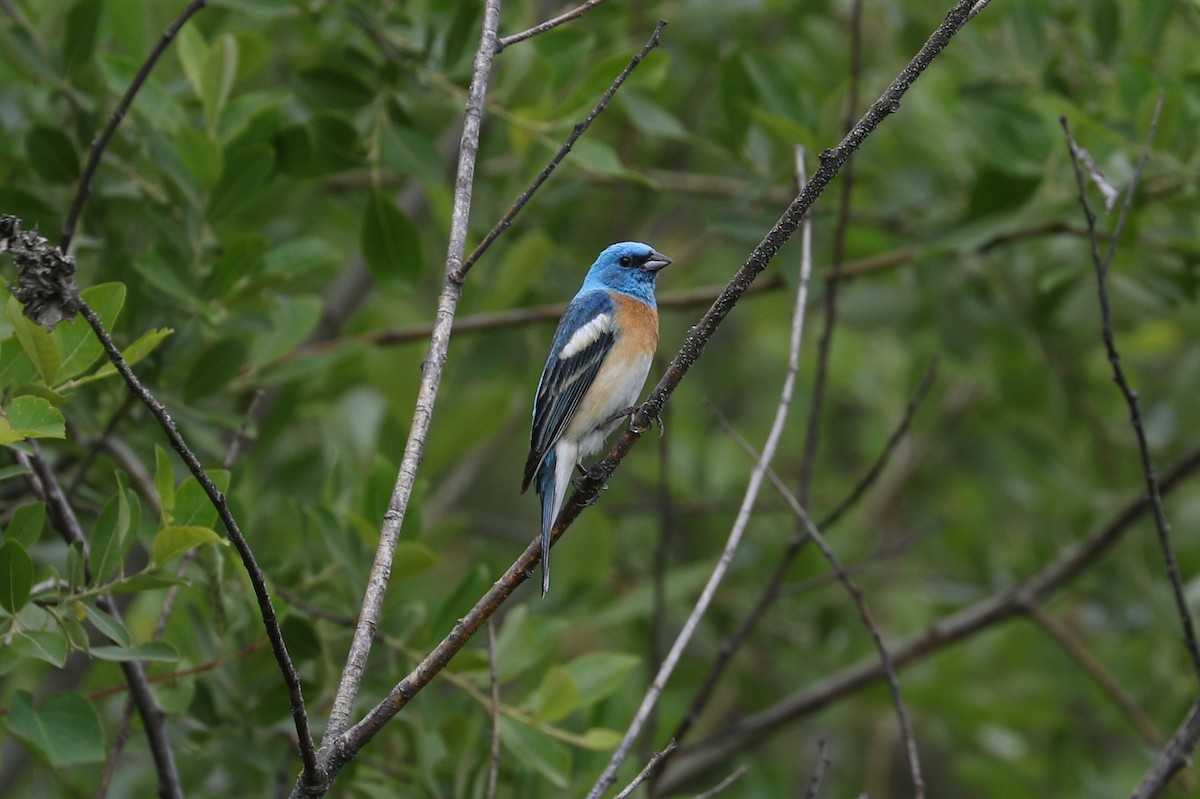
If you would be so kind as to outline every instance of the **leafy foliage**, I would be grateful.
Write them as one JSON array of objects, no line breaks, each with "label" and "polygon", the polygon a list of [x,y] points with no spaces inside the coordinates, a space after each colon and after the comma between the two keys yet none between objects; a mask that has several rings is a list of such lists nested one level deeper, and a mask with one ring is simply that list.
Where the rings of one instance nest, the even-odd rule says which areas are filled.
[{"label": "leafy foliage", "polygon": [[[818,517],[841,501],[871,464],[931,359],[941,357],[940,375],[900,455],[829,538],[857,575],[890,643],[1011,585],[1100,524],[1143,486],[1127,417],[1099,345],[1094,285],[1059,114],[1118,188],[1129,181],[1159,91],[1165,107],[1150,166],[1111,274],[1118,342],[1140,394],[1160,467],[1194,449],[1200,394],[1195,132],[1200,121],[1192,4],[1106,0],[1093,4],[999,0],[972,22],[856,158],[845,267],[809,505]],[[411,416],[424,346],[380,343],[378,333],[428,323],[440,283],[460,118],[480,14],[477,3],[338,4],[220,0],[187,24],[146,83],[101,163],[73,247],[86,297],[224,490],[268,578],[313,719],[322,719],[334,693]],[[216,513],[79,319],[46,332],[0,291],[0,615],[0,726],[6,739],[0,795],[93,793],[125,705],[120,661],[146,661],[190,796],[269,795],[296,771],[286,697],[240,563],[223,541]],[[613,3],[498,54],[477,170],[471,228],[476,242],[525,187],[648,34],[651,13],[671,20],[663,41],[522,216],[469,275],[462,317],[566,300],[595,253],[614,239],[645,239],[673,258],[662,294],[724,282],[792,195],[794,144],[813,157],[840,139],[851,82],[846,5],[697,0],[638,11]],[[703,405],[708,400],[753,442],[764,437],[785,359],[790,290],[748,296],[668,405],[663,443],[646,440],[556,552],[554,591],[507,605],[498,633],[502,796],[582,796],[637,706],[661,642],[690,606],[732,521],[750,464]],[[443,635],[536,533],[535,503],[516,495],[529,406],[551,328],[532,323],[456,337],[362,696],[374,703]],[[1124,796],[1151,759],[1134,727],[1059,642],[1021,620],[939,651],[900,673],[934,796]],[[0,19],[0,210],[47,234],[61,228],[89,145],[179,4],[130,0],[60,4],[15,1]],[[1069,627],[1164,736],[1197,695],[1149,524],[1140,526],[1045,608]],[[781,598],[734,661],[690,740],[697,742],[872,653],[869,638],[816,552],[802,553]],[[490,727],[487,652],[475,643],[338,778],[337,795],[484,796]],[[909,789],[887,694],[873,688],[792,724],[736,757],[749,766],[737,796],[798,795],[815,765],[815,739],[829,738],[832,764],[822,795],[900,795]],[[795,526],[782,503],[764,498],[736,566],[663,700],[653,747],[677,724],[719,648],[755,601]],[[861,97],[874,98],[946,10],[926,3],[864,4]],[[62,543],[18,456],[38,441],[76,506],[89,546]],[[1200,569],[1200,492],[1187,483],[1167,503],[1185,576]],[[116,769],[110,795],[153,795],[156,775],[141,750]],[[819,267],[834,257],[837,184],[814,215]],[[669,355],[702,307],[664,309],[661,350]],[[664,618],[657,617],[652,587],[658,538],[669,515]],[[775,469],[798,482],[805,424],[794,423]],[[537,23],[545,3],[506,3],[502,33]],[[804,396],[814,387],[819,314],[806,335]],[[678,790],[707,788],[735,766],[727,760]],[[794,282],[798,250],[789,245],[773,267]],[[100,594],[116,596],[123,620],[98,607]],[[160,636],[154,631],[169,595],[175,603]]]}]

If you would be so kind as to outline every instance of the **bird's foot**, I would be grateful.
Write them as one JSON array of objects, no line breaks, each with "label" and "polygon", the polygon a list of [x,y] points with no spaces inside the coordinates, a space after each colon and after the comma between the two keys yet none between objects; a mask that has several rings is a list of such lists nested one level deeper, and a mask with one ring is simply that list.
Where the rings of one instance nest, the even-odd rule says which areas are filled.
[{"label": "bird's foot", "polygon": [[[586,491],[594,486],[601,490],[607,490],[608,488],[602,477],[596,469],[590,470],[584,468],[581,464],[577,464],[577,467],[582,474],[572,483],[577,490]],[[595,503],[598,498],[598,494],[593,494],[589,500],[584,505],[589,506]]]}]

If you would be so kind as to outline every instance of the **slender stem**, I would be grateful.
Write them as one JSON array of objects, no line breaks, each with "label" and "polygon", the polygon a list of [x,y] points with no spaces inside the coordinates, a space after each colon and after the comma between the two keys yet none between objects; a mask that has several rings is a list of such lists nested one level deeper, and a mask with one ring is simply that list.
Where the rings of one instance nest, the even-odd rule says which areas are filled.
[{"label": "slender stem", "polygon": [[1192,755],[1200,739],[1200,700],[1197,700],[1190,709],[1169,743],[1152,766],[1145,774],[1131,795],[1131,799],[1152,799],[1162,793],[1176,773],[1192,764]]},{"label": "slender stem", "polygon": [[629,63],[608,88],[584,120],[574,126],[572,132],[528,188],[518,196],[510,208],[484,238],[460,267],[456,276],[461,283],[466,274],[482,255],[509,226],[528,201],[569,153],[576,142],[606,108],[613,97],[650,51],[658,46],[661,33],[667,22],[660,19],[648,41],[639,52],[632,57]]},{"label": "slender stem", "polygon": [[[163,713],[156,703],[141,662],[127,661],[120,664],[123,674],[143,723],[158,777],[158,795],[163,799],[183,799],[183,793],[178,771],[166,732]],[[87,540],[72,506],[36,441],[30,440],[31,456],[14,450],[17,458],[30,468],[36,477],[40,493],[47,504],[52,522],[66,541],[80,545],[86,581],[92,583]],[[120,610],[106,593],[96,596],[96,605],[120,621]]]},{"label": "slender stem", "polygon": [[600,5],[605,0],[588,0],[581,5],[519,33],[500,38],[497,43],[497,53],[509,46],[516,43],[533,37],[579,17],[596,6]]},{"label": "slender stem", "polygon": [[1108,272],[1140,178],[1148,159],[1164,98],[1160,92],[1142,154],[1129,185],[1106,252],[1101,254],[1095,216],[1087,196],[1087,180],[1081,163],[1084,159],[1084,152],[1074,140],[1066,117],[1059,117],[1071,154],[1078,190],[1078,198],[1086,219],[1090,235],[1091,253],[1097,280],[1097,289],[1101,318],[1101,335],[1114,379],[1127,405],[1137,442],[1147,493],[1150,498],[1157,536],[1184,635],[1184,641],[1198,679],[1200,679],[1200,646],[1197,641],[1193,620],[1171,538],[1171,529],[1164,510],[1156,472],[1143,421],[1138,395],[1129,382],[1124,370],[1116,343],[1107,283]]},{"label": "slender stem", "polygon": [[64,254],[68,252],[75,228],[90,190],[90,185],[104,152],[135,98],[163,53],[183,26],[192,16],[206,5],[207,0],[192,0],[179,16],[163,31],[156,46],[147,57],[112,113],[104,129],[92,142],[87,161],[61,233],[59,248]]},{"label": "slender stem", "polygon": [[639,785],[646,781],[650,774],[664,757],[668,755],[676,749],[678,745],[676,741],[671,741],[663,750],[652,755],[644,767],[627,786],[616,795],[613,799],[627,799]]},{"label": "slender stem", "polygon": [[313,784],[320,782],[315,751],[309,727],[300,678],[287,650],[266,583],[266,578],[229,507],[225,496],[212,480],[195,454],[185,441],[166,408],[145,386],[131,369],[97,314],[80,296],[76,301],[79,310],[92,329],[129,389],[149,410],[215,509],[242,561],[252,585],[271,647],[289,694],[292,715],[304,768],[304,781]]},{"label": "slender stem", "polygon": [[490,758],[485,799],[495,799],[498,780],[501,747],[500,736],[500,696],[496,657],[494,620],[489,618],[487,624],[487,647],[491,701],[491,725]]},{"label": "slender stem", "polygon": [[380,532],[380,539],[369,575],[360,613],[322,743],[321,756],[323,764],[332,764],[334,774],[342,760],[333,757],[334,745],[348,728],[388,586],[396,546],[422,458],[437,395],[446,362],[452,326],[462,290],[462,271],[483,110],[489,77],[491,73],[500,14],[500,0],[487,0],[480,42],[476,53],[464,116],[452,214],[442,290],[439,295],[434,327],[425,359],[412,422],[390,501]]}]

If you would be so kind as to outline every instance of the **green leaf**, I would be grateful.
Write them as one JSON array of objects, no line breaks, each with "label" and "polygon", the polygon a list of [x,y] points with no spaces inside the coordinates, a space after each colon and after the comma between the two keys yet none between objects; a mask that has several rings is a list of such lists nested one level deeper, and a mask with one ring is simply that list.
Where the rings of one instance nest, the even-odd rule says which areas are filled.
[{"label": "green leaf", "polygon": [[12,638],[12,646],[15,652],[23,657],[33,658],[45,661],[60,668],[65,664],[69,649],[68,639],[63,632],[55,631],[26,630],[19,633]]},{"label": "green leaf", "polygon": [[160,565],[164,564],[173,557],[197,546],[207,543],[223,543],[223,538],[210,528],[197,526],[170,525],[164,528],[157,533],[154,539],[152,549],[152,558],[154,562]]},{"label": "green leaf", "polygon": [[612,751],[622,742],[623,734],[619,731],[607,728],[589,728],[578,740],[580,746],[595,751]]},{"label": "green leaf", "polygon": [[34,572],[32,560],[22,545],[15,540],[7,539],[0,546],[0,605],[11,613],[16,613],[22,609],[28,600],[33,582]]},{"label": "green leaf", "polygon": [[237,40],[230,34],[226,33],[217,38],[208,49],[202,67],[200,99],[210,134],[214,134],[217,129],[237,75],[238,53]]},{"label": "green leaf", "polygon": [[33,126],[26,134],[25,145],[30,164],[38,174],[50,183],[71,183],[77,180],[80,173],[79,156],[71,139],[60,129],[47,126]]},{"label": "green leaf", "polygon": [[408,541],[402,541],[396,544],[392,570],[390,579],[394,581],[411,575],[421,571],[439,562],[440,558],[431,548],[418,542]]},{"label": "green leaf", "polygon": [[162,447],[155,444],[155,469],[153,482],[162,512],[163,523],[170,523],[175,505],[175,487],[173,467],[168,454]]},{"label": "green leaf", "polygon": [[62,360],[56,341],[50,333],[24,316],[21,305],[15,298],[10,296],[7,307],[9,317],[15,334],[26,354],[38,369],[45,384],[50,385],[61,364]]},{"label": "green leaf", "polygon": [[299,71],[300,93],[306,96],[308,103],[315,109],[326,109],[330,108],[353,109],[365,105],[375,98],[375,91],[351,72],[330,63],[326,63]]},{"label": "green leaf", "polygon": [[571,769],[571,754],[570,749],[545,733],[503,716],[500,720],[500,737],[503,744],[522,764],[538,772],[558,788],[566,788],[570,781]]},{"label": "green leaf", "polygon": [[539,721],[554,722],[566,717],[575,709],[579,695],[579,690],[575,681],[563,667],[555,666],[547,671],[532,697],[533,714]]},{"label": "green leaf", "polygon": [[433,142],[422,132],[397,124],[385,127],[382,140],[382,161],[389,170],[397,174],[411,176],[430,182],[437,182],[444,179],[446,167]]},{"label": "green leaf", "polygon": [[38,370],[23,350],[22,344],[15,335],[0,341],[0,389],[32,382],[37,378]]},{"label": "green leaf", "polygon": [[203,190],[211,190],[215,185],[221,173],[223,160],[221,148],[210,136],[190,125],[184,125],[174,132],[174,141],[179,159]]},{"label": "green leaf", "polygon": [[96,37],[104,4],[101,0],[79,0],[67,11],[63,52],[63,65],[66,73],[73,75],[79,73],[88,66],[95,47]]},{"label": "green leaf", "polygon": [[[62,357],[62,361],[52,381],[57,384],[82,373],[104,354],[103,347],[88,324],[78,315],[68,323],[57,325],[52,333]],[[126,286],[119,281],[94,286],[82,291],[81,295],[97,314],[108,330],[113,329],[126,297]]]},{"label": "green leaf", "polygon": [[112,594],[126,594],[167,588],[178,585],[190,585],[189,581],[184,579],[154,575],[146,572],[141,572],[109,585],[107,590]]},{"label": "green leaf", "polygon": [[7,725],[10,732],[47,760],[52,767],[60,768],[82,764],[102,762],[107,755],[100,720],[94,708],[84,697],[74,693],[56,694],[35,710],[30,692],[19,690],[12,694]]},{"label": "green leaf", "polygon": [[628,120],[640,131],[648,135],[680,140],[689,138],[688,131],[676,117],[646,96],[636,91],[625,91],[618,95],[618,102],[623,109]]},{"label": "green leaf", "polygon": [[196,25],[186,25],[176,34],[175,47],[185,76],[197,97],[201,96],[203,92],[204,66],[208,56],[208,46],[203,37],[198,31]]},{"label": "green leaf", "polygon": [[[165,327],[150,330],[143,334],[123,351],[122,355],[127,365],[132,366],[142,360],[151,353],[167,338],[174,333],[174,329]],[[76,386],[117,374],[116,367],[110,362],[103,364],[92,374],[72,382]]]},{"label": "green leaf", "polygon": [[8,521],[8,526],[4,532],[6,539],[17,541],[28,550],[42,535],[42,530],[46,525],[46,503],[30,503],[22,506],[12,512],[12,516]]},{"label": "green leaf", "polygon": [[251,368],[258,370],[290,351],[307,339],[319,322],[323,307],[320,297],[311,296],[271,295],[266,329],[253,338],[250,349],[249,358]]},{"label": "green leaf", "polygon": [[99,632],[119,646],[127,647],[132,643],[129,633],[122,622],[108,613],[92,605],[84,604],[85,613],[92,624]]},{"label": "green leaf", "polygon": [[577,705],[580,709],[584,709],[609,696],[628,684],[629,676],[642,660],[636,656],[620,653],[596,652],[578,656],[563,667],[572,678],[579,690]]},{"label": "green leaf", "polygon": [[369,268],[376,279],[386,285],[413,285],[422,270],[422,255],[417,230],[406,215],[402,213],[392,198],[378,190],[370,196],[364,214],[360,239],[363,254]]},{"label": "green leaf", "polygon": [[179,659],[177,651],[168,643],[161,641],[150,641],[133,646],[116,646],[106,645],[89,647],[89,654],[101,660],[120,662],[139,661],[164,662],[173,662]]},{"label": "green leaf", "polygon": [[213,297],[227,297],[249,284],[261,271],[264,265],[268,239],[254,232],[233,236],[223,242],[222,250],[209,278],[206,294]]},{"label": "green leaf", "polygon": [[123,565],[124,557],[133,542],[131,531],[131,504],[125,487],[123,473],[117,472],[118,488],[115,494],[105,505],[96,520],[90,548],[90,561],[93,580],[100,582],[106,582],[112,573],[119,572]]},{"label": "green leaf", "polygon": [[20,438],[65,438],[65,423],[62,413],[42,397],[24,395],[13,399],[6,411],[0,415],[0,419],[5,419],[12,432]]},{"label": "green leaf", "polygon": [[219,222],[258,197],[259,190],[267,181],[272,173],[274,165],[274,150],[263,144],[226,151],[221,176],[210,194],[207,215],[210,222]]},{"label": "green leaf", "polygon": [[271,275],[292,278],[314,271],[328,271],[341,264],[344,260],[341,252],[332,244],[324,239],[309,237],[291,239],[268,251],[264,260],[264,272]]}]

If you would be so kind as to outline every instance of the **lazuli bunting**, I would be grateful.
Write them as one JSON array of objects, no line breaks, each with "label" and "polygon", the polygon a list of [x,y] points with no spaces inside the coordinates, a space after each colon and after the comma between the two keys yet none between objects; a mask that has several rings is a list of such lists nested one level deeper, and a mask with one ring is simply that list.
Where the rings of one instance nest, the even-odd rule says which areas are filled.
[{"label": "lazuli bunting", "polygon": [[600,450],[607,436],[636,401],[646,380],[658,340],[658,320],[655,296],[655,282],[658,272],[672,261],[644,243],[622,241],[602,251],[561,318],[537,390],[534,407],[530,452],[525,466],[522,493],[533,483],[541,501],[542,595],[548,591],[550,534],[577,463]]}]

